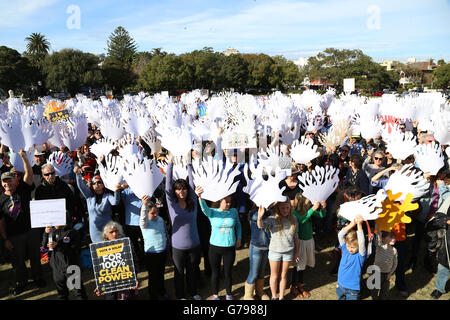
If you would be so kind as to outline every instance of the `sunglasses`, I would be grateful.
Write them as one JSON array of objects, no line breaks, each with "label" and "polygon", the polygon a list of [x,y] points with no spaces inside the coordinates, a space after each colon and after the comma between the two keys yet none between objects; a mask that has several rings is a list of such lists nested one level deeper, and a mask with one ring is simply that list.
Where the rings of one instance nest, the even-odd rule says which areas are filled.
[{"label": "sunglasses", "polygon": [[55,175],[55,172],[51,172],[43,174],[45,177],[46,175],[46,177],[51,175]]},{"label": "sunglasses", "polygon": [[348,150],[344,149],[340,151],[343,152],[348,153],[350,151]]},{"label": "sunglasses", "polygon": [[95,181],[97,182],[93,182],[93,185],[99,184],[103,184],[103,182],[101,181]]},{"label": "sunglasses", "polygon": [[376,160],[383,160],[383,158],[375,157],[373,158]]}]

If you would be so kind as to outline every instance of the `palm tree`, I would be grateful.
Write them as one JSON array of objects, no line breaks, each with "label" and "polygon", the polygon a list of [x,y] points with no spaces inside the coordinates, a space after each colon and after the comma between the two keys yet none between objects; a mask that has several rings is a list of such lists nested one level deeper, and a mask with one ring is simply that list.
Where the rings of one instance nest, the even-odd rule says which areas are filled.
[{"label": "palm tree", "polygon": [[50,43],[45,37],[45,36],[39,33],[33,33],[24,39],[27,41],[26,49],[27,47],[27,52],[26,52],[33,64],[38,65],[45,57],[48,53],[50,47]]}]

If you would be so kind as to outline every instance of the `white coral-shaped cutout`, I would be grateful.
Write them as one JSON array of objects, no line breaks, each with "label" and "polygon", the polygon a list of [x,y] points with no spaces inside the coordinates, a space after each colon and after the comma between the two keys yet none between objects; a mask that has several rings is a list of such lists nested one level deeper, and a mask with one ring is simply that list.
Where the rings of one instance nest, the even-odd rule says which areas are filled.
[{"label": "white coral-shaped cutout", "polygon": [[61,139],[63,143],[69,150],[74,151],[80,147],[85,143],[88,136],[88,125],[87,118],[83,115],[74,115],[65,122],[66,128],[61,133]]},{"label": "white coral-shaped cutout", "polygon": [[415,136],[411,132],[407,132],[403,133],[399,131],[393,130],[388,136],[386,140],[387,144],[387,151],[392,154],[394,159],[398,159],[405,160],[406,158],[414,153],[416,145],[417,145]]},{"label": "white coral-shaped cutout", "polygon": [[112,139],[110,138],[102,138],[95,143],[91,146],[90,147],[90,152],[94,154],[98,159],[103,156],[105,156],[118,147],[118,143]]},{"label": "white coral-shaped cutout", "polygon": [[159,152],[161,149],[161,143],[159,139],[157,137],[155,130],[151,129],[150,129],[142,136],[141,137],[143,141],[149,146],[153,153]]},{"label": "white coral-shaped cutout", "polygon": [[404,165],[401,169],[396,171],[390,176],[388,181],[384,189],[387,190],[391,190],[393,194],[402,193],[402,196],[396,201],[404,201],[408,193],[412,193],[414,200],[424,195],[428,192],[429,188],[429,182],[423,177],[423,173],[419,170],[415,170],[412,164],[408,165]]},{"label": "white coral-shaped cutout", "polygon": [[24,149],[29,150],[27,149],[33,148],[34,145],[40,145],[48,141],[53,134],[52,126],[50,124],[45,118],[34,118],[33,115],[28,113],[29,114],[22,114],[22,133],[24,137],[25,144]]},{"label": "white coral-shaped cutout", "polygon": [[374,139],[381,135],[383,127],[381,122],[378,118],[373,118],[361,117],[360,120],[360,125],[358,126],[359,132],[360,130],[361,137],[367,140],[370,139]]},{"label": "white coral-shaped cutout", "polygon": [[258,163],[263,167],[269,167],[273,169],[271,170],[276,170],[277,168],[286,169],[290,169],[292,161],[291,159],[289,165],[287,163],[283,163],[288,159],[285,154],[282,150],[275,146],[271,146],[265,149],[267,150],[262,150],[257,153]]},{"label": "white coral-shaped cutout", "polygon": [[189,153],[192,148],[192,137],[190,131],[184,127],[180,128],[174,127],[167,127],[163,128],[159,126],[155,129],[160,136],[161,146],[168,150],[175,156],[185,156]]},{"label": "white coral-shaped cutout", "polygon": [[123,177],[128,184],[130,188],[137,197],[141,199],[146,195],[151,197],[156,189],[162,181],[164,177],[156,162],[145,157],[141,157],[134,155],[130,158],[124,159],[123,164]]},{"label": "white coral-shaped cutout", "polygon": [[60,177],[71,173],[73,169],[73,161],[67,154],[60,151],[55,151],[50,155],[47,162],[53,165],[55,169],[56,175]]},{"label": "white coral-shaped cutout", "polygon": [[104,158],[105,166],[102,162],[98,162],[98,167],[100,175],[106,188],[111,190],[115,190],[117,184],[122,184],[124,181],[122,171],[124,163],[120,156],[114,156],[113,154],[109,154]]},{"label": "white coral-shaped cutout", "polygon": [[281,140],[284,145],[290,145],[292,144],[299,139],[300,135],[300,129],[296,122],[294,125],[294,129],[289,128],[288,127],[286,131],[286,128],[280,132],[281,136],[280,140]]},{"label": "white coral-shaped cutout", "polygon": [[303,195],[310,200],[313,204],[317,202],[326,201],[330,195],[334,192],[337,187],[339,183],[339,169],[329,166],[323,167],[317,166],[310,172],[305,172],[298,176],[299,183],[299,187],[303,190]]},{"label": "white coral-shaped cutout", "polygon": [[135,136],[144,136],[149,129],[153,127],[153,122],[146,112],[140,110],[135,112],[131,112],[127,114],[122,119],[123,126],[126,132]]},{"label": "white coral-shaped cutout", "polygon": [[[263,171],[263,165],[259,165],[256,169],[252,161],[250,164],[246,164],[244,168],[244,174],[247,184],[243,189],[245,193],[249,194],[249,198],[254,202],[257,207],[262,206],[267,209],[272,203],[286,201],[286,196],[282,196],[286,186],[281,189],[279,187],[280,181],[286,178],[286,172],[278,168],[272,176],[272,167],[266,167],[265,170],[268,174],[268,178],[264,180]],[[252,174],[252,178],[249,178],[248,174],[248,170],[250,170]]]},{"label": "white coral-shaped cutout", "polygon": [[314,145],[314,141],[310,138],[305,138],[305,136],[302,136],[300,142],[295,140],[292,145],[290,155],[296,163],[301,164],[305,164],[316,158],[321,154],[318,150],[317,152],[318,146]]},{"label": "white coral-shaped cutout", "polygon": [[116,140],[120,139],[123,135],[127,134],[126,133],[123,128],[122,124],[119,117],[116,117],[115,118],[113,114],[103,117],[99,120],[100,128],[101,132],[104,137],[107,137]]},{"label": "white coral-shaped cutout", "polygon": [[372,194],[357,200],[343,203],[340,207],[338,215],[349,221],[354,221],[357,215],[361,215],[364,220],[374,220],[378,219],[380,213],[382,213],[382,201],[385,200],[387,195],[383,189],[380,189],[376,194]]},{"label": "white coral-shaped cutout", "polygon": [[21,150],[21,149],[25,149],[25,139],[22,132],[22,119],[19,113],[14,112],[10,114],[9,113],[8,118],[0,120],[0,135],[2,143],[10,148],[13,152],[17,152]]},{"label": "white coral-shaped cutout", "polygon": [[441,145],[434,142],[422,145],[417,145],[414,153],[415,161],[419,168],[424,172],[426,172],[432,175],[436,175],[439,170],[445,165],[444,156],[442,152]]},{"label": "white coral-shaped cutout", "polygon": [[239,167],[238,165],[230,172],[233,166],[232,162],[226,162],[225,168],[223,165],[223,161],[221,161],[208,157],[206,161],[203,161],[199,167],[193,172],[194,184],[203,188],[202,198],[213,202],[218,201],[234,193],[240,181],[233,182],[235,177],[240,174]]}]

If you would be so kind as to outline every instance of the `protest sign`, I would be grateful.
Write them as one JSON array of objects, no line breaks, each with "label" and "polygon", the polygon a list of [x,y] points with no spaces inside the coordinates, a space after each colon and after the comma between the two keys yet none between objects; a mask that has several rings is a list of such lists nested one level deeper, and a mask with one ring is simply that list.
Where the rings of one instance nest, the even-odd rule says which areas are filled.
[{"label": "protest sign", "polygon": [[135,271],[131,247],[129,238],[120,238],[120,239],[90,244],[90,248],[96,284],[99,291],[104,294],[115,292],[132,288],[136,286],[137,277]]},{"label": "protest sign", "polygon": [[256,139],[256,135],[255,133],[251,134],[247,133],[231,132],[227,132],[222,134],[222,148],[225,149],[248,148],[257,148]]},{"label": "protest sign", "polygon": [[30,201],[30,206],[31,228],[39,228],[49,226],[61,226],[66,225],[66,199],[37,200]]},{"label": "protest sign", "polygon": [[49,113],[49,117],[51,122],[54,122],[69,118],[69,113],[67,109],[66,109],[55,112]]}]

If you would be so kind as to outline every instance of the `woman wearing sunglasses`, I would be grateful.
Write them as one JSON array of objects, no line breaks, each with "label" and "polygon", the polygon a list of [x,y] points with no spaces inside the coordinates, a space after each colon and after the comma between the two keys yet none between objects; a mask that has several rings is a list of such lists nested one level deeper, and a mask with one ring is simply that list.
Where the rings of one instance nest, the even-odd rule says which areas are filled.
[{"label": "woman wearing sunglasses", "polygon": [[107,193],[101,177],[99,175],[92,177],[90,188],[84,183],[81,170],[77,165],[74,169],[77,185],[81,193],[86,200],[89,216],[89,231],[91,239],[93,243],[103,241],[103,228],[108,222],[112,220],[111,215],[111,206],[119,204],[120,198],[120,193],[117,188],[114,190],[114,194]]}]

